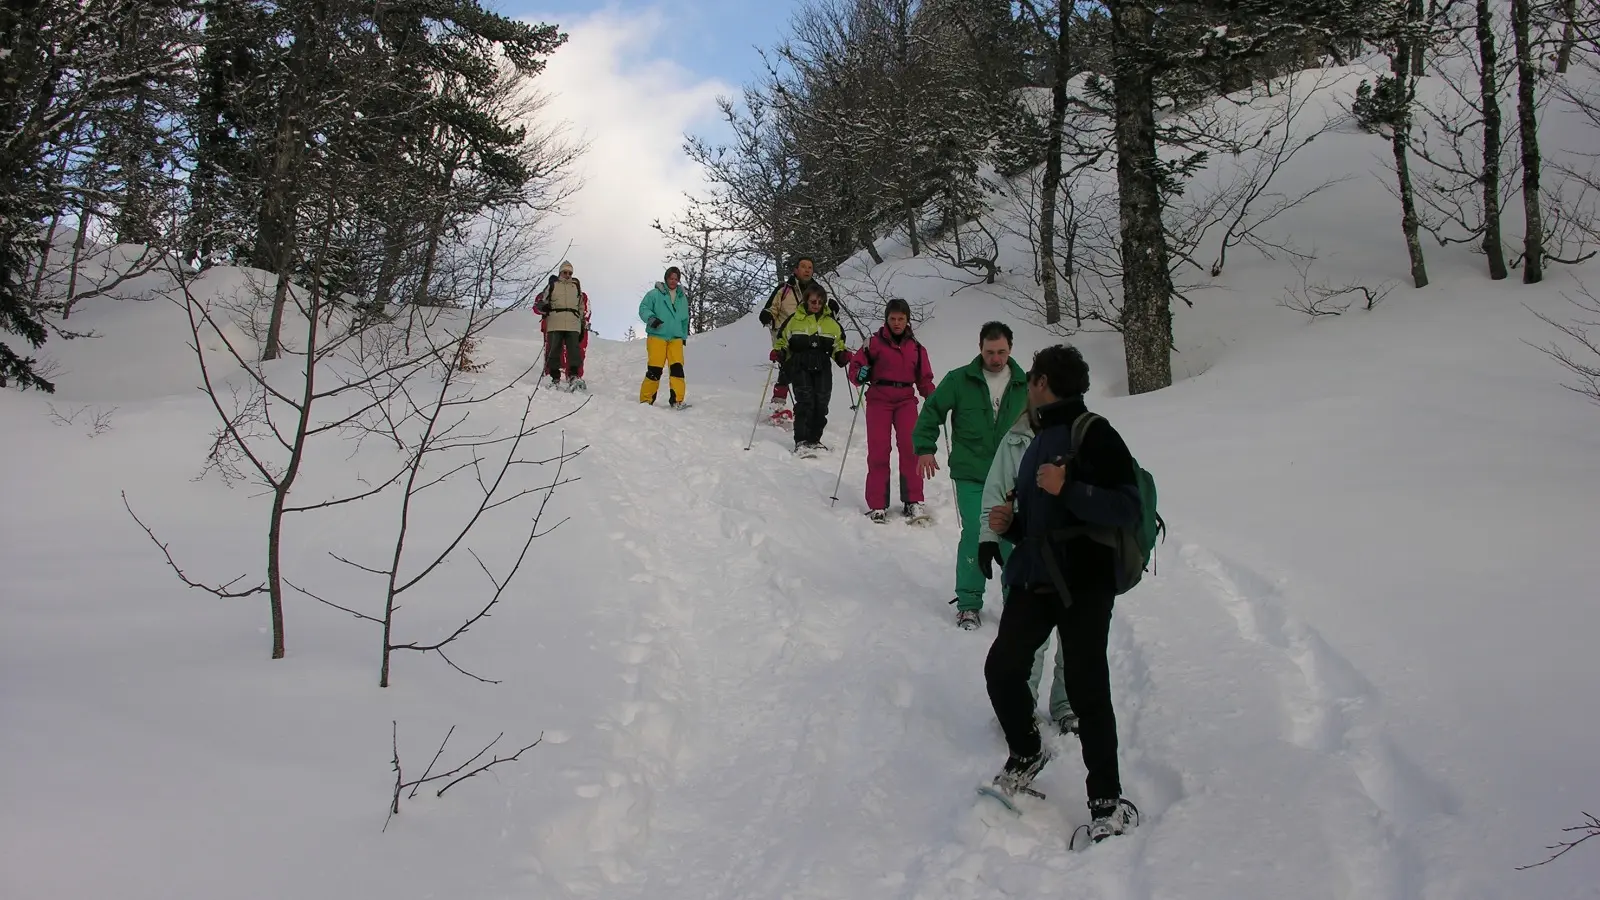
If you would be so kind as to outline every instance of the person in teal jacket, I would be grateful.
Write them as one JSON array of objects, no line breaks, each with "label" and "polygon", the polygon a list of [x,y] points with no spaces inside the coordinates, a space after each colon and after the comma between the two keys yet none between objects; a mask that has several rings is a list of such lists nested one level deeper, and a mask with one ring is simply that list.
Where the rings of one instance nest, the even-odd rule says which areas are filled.
[{"label": "person in teal jacket", "polygon": [[663,281],[657,283],[643,298],[639,307],[639,319],[646,324],[647,344],[647,369],[641,385],[639,399],[641,403],[654,405],[664,368],[669,370],[669,400],[672,408],[682,410],[686,405],[686,388],[684,372],[684,346],[689,333],[689,298],[685,289],[680,287],[681,271],[674,265],[666,270]]},{"label": "person in teal jacket", "polygon": [[[1021,461],[1035,434],[1030,414],[1025,410],[1016,420],[998,445],[983,488],[982,510],[1013,503],[1015,485]],[[1065,664],[1064,651],[1058,638],[1049,703],[1050,718],[1064,735],[1077,732],[1078,720],[1067,697],[1064,672]],[[1003,566],[1013,549],[1012,543],[995,534],[989,524],[989,517],[984,514],[979,540],[979,567],[985,579],[992,579],[996,565]],[[1029,687],[1037,702],[1039,683],[1042,676],[1044,662],[1050,643],[1048,639],[1037,649],[1029,679]],[[1008,598],[1008,589],[1002,586],[1002,599]]]},{"label": "person in teal jacket", "polygon": [[1011,358],[1012,332],[1003,322],[988,322],[979,330],[979,355],[968,364],[947,373],[920,412],[913,434],[913,446],[923,478],[930,479],[940,469],[935,457],[940,431],[948,417],[951,424],[949,465],[956,493],[961,529],[956,568],[955,598],[950,602],[957,606],[956,625],[968,631],[978,628],[986,583],[978,564],[979,536],[986,511],[982,504],[983,487],[998,444],[1027,405],[1027,384],[1024,370]]}]

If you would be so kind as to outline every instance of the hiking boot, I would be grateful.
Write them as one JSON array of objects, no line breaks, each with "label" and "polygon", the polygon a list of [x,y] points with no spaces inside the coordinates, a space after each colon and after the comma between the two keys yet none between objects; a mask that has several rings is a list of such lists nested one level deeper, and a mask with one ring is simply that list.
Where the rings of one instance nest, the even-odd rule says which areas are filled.
[{"label": "hiking boot", "polygon": [[980,615],[978,610],[958,610],[956,614],[956,624],[958,628],[969,631],[976,630],[980,627],[981,623]]},{"label": "hiking boot", "polygon": [[568,391],[587,391],[586,383],[582,377],[573,377],[568,379]]},{"label": "hiking boot", "polygon": [[1021,758],[1009,756],[1002,771],[993,778],[994,787],[1009,798],[1020,792],[1032,794],[1030,785],[1051,757],[1048,749],[1041,745],[1039,752],[1029,757]]},{"label": "hiking boot", "polygon": [[1079,718],[1075,713],[1069,712],[1056,719],[1056,724],[1059,730],[1059,734],[1063,736],[1079,733]]},{"label": "hiking boot", "polygon": [[688,408],[689,404],[682,401],[676,401],[671,403],[671,408],[680,411]]},{"label": "hiking boot", "polygon": [[[1133,803],[1125,798],[1120,798],[1115,800],[1096,800],[1089,803],[1092,819],[1088,826],[1080,826],[1091,843],[1098,843],[1112,836],[1124,834],[1138,825],[1139,811]],[[1075,832],[1070,843],[1075,843],[1077,836]]]},{"label": "hiking boot", "polygon": [[921,502],[909,502],[904,504],[903,509],[903,515],[908,521],[915,522],[926,521],[929,517],[925,504]]},{"label": "hiking boot", "polygon": [[868,518],[875,524],[885,524],[887,520],[886,510],[880,509],[874,509],[867,513]]}]

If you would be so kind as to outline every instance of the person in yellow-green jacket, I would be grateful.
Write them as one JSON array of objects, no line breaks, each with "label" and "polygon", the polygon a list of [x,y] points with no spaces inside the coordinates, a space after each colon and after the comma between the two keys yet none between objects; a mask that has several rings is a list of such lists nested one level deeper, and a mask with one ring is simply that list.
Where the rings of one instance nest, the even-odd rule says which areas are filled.
[{"label": "person in yellow-green jacket", "polygon": [[985,511],[982,505],[983,488],[996,450],[1004,436],[1027,407],[1027,380],[1021,366],[1011,359],[1012,331],[1002,322],[988,322],[979,331],[979,355],[968,364],[948,372],[920,411],[913,433],[913,448],[925,479],[931,479],[939,468],[935,455],[943,422],[950,419],[949,454],[948,463],[956,494],[961,527],[955,581],[956,625],[965,630],[978,629],[986,582],[979,566],[980,532]]},{"label": "person in yellow-green jacket", "polygon": [[829,363],[842,369],[849,361],[842,329],[828,308],[826,291],[820,284],[813,283],[805,289],[801,308],[791,316],[780,331],[770,359],[785,366],[790,375],[794,401],[794,454],[808,458],[828,449],[820,442],[826,426],[831,395],[832,379]]}]

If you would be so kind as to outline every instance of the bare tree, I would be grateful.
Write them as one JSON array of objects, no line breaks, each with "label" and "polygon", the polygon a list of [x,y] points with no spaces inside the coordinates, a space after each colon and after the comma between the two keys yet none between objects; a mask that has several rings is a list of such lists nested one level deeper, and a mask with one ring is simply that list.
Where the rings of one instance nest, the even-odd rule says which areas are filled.
[{"label": "bare tree", "polygon": [[1313,317],[1336,316],[1346,312],[1358,302],[1365,311],[1371,311],[1392,292],[1394,284],[1386,282],[1375,287],[1355,281],[1332,284],[1324,280],[1312,280],[1310,276],[1311,261],[1292,262],[1298,276],[1297,283],[1285,285],[1285,292],[1278,300],[1279,306]]},{"label": "bare tree", "polygon": [[401,794],[410,788],[407,799],[414,799],[418,791],[424,784],[451,779],[434,794],[439,798],[453,786],[502,763],[518,761],[523,753],[542,743],[543,733],[533,742],[502,758],[497,752],[489,761],[474,765],[495,747],[503,736],[503,732],[476,753],[450,770],[435,774],[432,769],[438,762],[456,726],[450,728],[421,776],[407,782],[401,766],[398,745],[398,723],[392,719],[392,754],[391,764],[395,777],[389,810],[382,830],[386,830],[392,818],[400,813]]},{"label": "bare tree", "polygon": [[1523,201],[1525,216],[1523,266],[1524,284],[1532,284],[1542,281],[1545,256],[1543,237],[1543,221],[1540,210],[1540,188],[1541,166],[1537,119],[1537,89],[1538,73],[1531,35],[1531,0],[1512,0],[1512,29],[1518,73],[1518,130],[1521,144]]},{"label": "bare tree", "polygon": [[[367,415],[347,426],[364,434],[375,434],[401,448],[404,463],[397,479],[402,492],[391,553],[384,562],[372,566],[331,553],[337,561],[383,580],[382,614],[373,615],[333,602],[290,582],[291,590],[381,627],[382,641],[379,687],[389,687],[392,655],[397,649],[436,654],[449,666],[480,681],[491,681],[460,667],[444,650],[490,613],[502,598],[526,558],[534,541],[562,523],[540,530],[545,510],[556,488],[574,479],[563,479],[564,465],[582,453],[584,448],[568,451],[563,444],[559,452],[543,460],[524,457],[523,446],[541,430],[576,413],[583,405],[547,422],[534,422],[533,411],[537,388],[526,395],[519,423],[505,434],[496,429],[472,431],[469,427],[473,412],[501,398],[520,381],[520,377],[481,394],[474,391],[455,362],[461,337],[447,333],[444,340],[435,340],[431,331],[421,333],[440,380],[432,399],[420,402],[407,383],[413,379],[415,369],[390,369],[384,379],[366,383],[361,388],[371,406]],[[537,493],[543,496],[527,525],[520,550],[504,573],[497,575],[474,549],[466,548],[493,587],[486,601],[458,627],[439,640],[399,642],[394,635],[398,601],[437,571],[466,541],[487,513]],[[418,551],[419,561],[412,561],[412,534],[419,497],[459,476],[475,479],[479,498],[438,549]],[[521,486],[516,476],[525,467],[536,467],[555,464],[554,478],[544,486]],[[474,317],[491,318],[499,313],[471,311],[461,334],[475,334]],[[522,375],[543,364],[536,360]]]},{"label": "bare tree", "polygon": [[1577,380],[1564,386],[1600,405],[1600,298],[1586,286],[1580,286],[1580,298],[1566,297],[1579,310],[1578,318],[1565,322],[1535,311],[1535,315],[1567,338],[1567,342],[1553,342],[1539,349],[1566,369]]}]

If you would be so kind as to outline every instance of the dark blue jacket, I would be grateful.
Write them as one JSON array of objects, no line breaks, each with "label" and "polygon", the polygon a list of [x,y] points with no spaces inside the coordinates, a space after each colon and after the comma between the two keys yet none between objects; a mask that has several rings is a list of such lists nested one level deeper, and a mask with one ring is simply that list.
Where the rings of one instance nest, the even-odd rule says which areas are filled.
[{"label": "dark blue jacket", "polygon": [[[1081,535],[1064,541],[1047,539],[1049,532],[1078,525],[1136,526],[1142,513],[1132,457],[1119,433],[1103,418],[1089,427],[1075,459],[1072,453],[1072,423],[1087,409],[1081,398],[1073,397],[1038,408],[1039,432],[1021,459],[1015,485],[1016,495],[1012,525],[1001,537],[1017,545],[1004,567],[1003,582],[1011,590],[1055,589],[1041,553],[1053,553],[1069,591],[1075,596],[1102,596],[1108,600],[1115,596],[1116,562],[1112,549]],[[1067,483],[1059,495],[1052,496],[1037,485],[1038,466],[1060,459],[1068,460]]]}]

